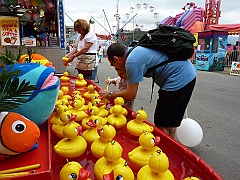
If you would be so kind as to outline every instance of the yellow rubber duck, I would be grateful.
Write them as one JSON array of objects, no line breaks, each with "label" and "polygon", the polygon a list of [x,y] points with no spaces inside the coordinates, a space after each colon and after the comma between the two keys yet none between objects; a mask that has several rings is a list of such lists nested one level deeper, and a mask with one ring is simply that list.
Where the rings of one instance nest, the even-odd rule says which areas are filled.
[{"label": "yellow rubber duck", "polygon": [[68,78],[69,74],[67,71],[62,74],[64,75],[60,77],[60,81],[63,82],[69,82],[70,80],[69,76]]},{"label": "yellow rubber duck", "polygon": [[99,159],[99,158],[103,156],[104,150],[109,141],[110,141],[114,138],[116,134],[116,130],[115,129],[112,125],[107,125],[106,123],[106,125],[99,127],[98,127],[97,131],[100,137],[95,140],[91,145],[91,152],[95,157]]},{"label": "yellow rubber duck", "polygon": [[132,120],[130,120],[127,124],[127,130],[130,134],[134,136],[138,136],[138,137],[144,132],[150,132],[152,133],[154,129],[153,126],[151,126],[144,122],[147,118],[147,114],[142,108],[135,113],[132,115],[136,118]]},{"label": "yellow rubber duck", "polygon": [[107,122],[107,120],[106,119],[99,116],[95,116],[95,119],[90,119],[87,123],[87,124],[90,128],[84,131],[82,135],[85,139],[87,142],[87,143],[91,145],[93,142],[94,141],[100,137],[98,133],[97,128],[106,124]]},{"label": "yellow rubber duck", "polygon": [[113,168],[112,172],[109,174],[104,175],[104,180],[115,180],[119,179],[128,180],[134,180],[134,174],[131,168],[129,167],[127,162],[123,163],[125,164],[119,164],[114,167]]},{"label": "yellow rubber duck", "polygon": [[77,126],[73,123],[69,123],[63,128],[63,132],[62,132],[65,137],[57,143],[54,147],[55,152],[59,155],[66,158],[75,158],[80,156],[85,152],[87,147],[87,143],[85,139],[81,136],[79,134],[81,133],[82,129],[82,127],[81,126],[75,127]]},{"label": "yellow rubber duck", "polygon": [[[114,105],[120,105],[121,106],[123,110],[122,109],[122,114],[125,116],[127,116],[128,112],[126,108],[123,107],[125,101],[124,100],[122,97],[118,97],[114,99]],[[109,109],[110,114],[112,114],[112,109],[114,106]]]},{"label": "yellow rubber duck", "polygon": [[57,106],[61,104],[62,105],[68,105],[69,104],[68,99],[64,98],[64,94],[62,90],[59,90],[58,95],[58,97],[55,104]]},{"label": "yellow rubber duck", "polygon": [[68,101],[72,99],[71,95],[67,94],[69,93],[69,88],[66,86],[62,86],[61,89],[64,95],[63,94],[63,98],[67,99]]},{"label": "yellow rubber duck", "polygon": [[90,171],[85,170],[81,165],[81,164],[75,161],[71,161],[64,165],[60,172],[60,180],[68,180],[70,179],[75,180],[79,179],[84,180],[91,180],[88,178],[90,174]]},{"label": "yellow rubber duck", "polygon": [[74,126],[80,126],[77,122],[73,121],[76,119],[76,116],[71,114],[71,112],[67,111],[63,111],[65,112],[61,113],[60,117],[61,123],[55,124],[52,125],[52,131],[56,136],[60,138],[64,138],[65,136],[63,134],[63,129],[69,122],[73,122],[72,123],[76,125]]},{"label": "yellow rubber duck", "polygon": [[62,113],[67,111],[67,107],[64,105],[59,105],[57,106],[56,106],[54,110],[54,114],[52,118],[50,119],[50,123],[51,125],[55,124],[59,124],[63,122],[60,120],[60,116]]},{"label": "yellow rubber duck", "polygon": [[91,84],[87,86],[87,93],[86,91],[83,95],[83,97],[89,100],[91,100],[95,97],[99,97],[99,95],[97,91],[95,89],[94,85]]},{"label": "yellow rubber duck", "polygon": [[71,113],[77,116],[75,120],[76,122],[80,122],[85,118],[89,116],[84,110],[86,109],[86,106],[84,105],[85,101],[83,97],[82,100],[74,100],[72,105],[72,109],[69,110]]},{"label": "yellow rubber duck", "polygon": [[76,81],[75,82],[75,86],[80,87],[85,87],[87,84],[87,82],[84,78],[83,74],[78,74],[78,77]]},{"label": "yellow rubber duck", "polygon": [[125,162],[126,161],[122,158],[122,154],[123,150],[120,144],[116,141],[113,140],[109,142],[105,148],[104,151],[103,157],[102,157],[99,159],[97,161],[94,166],[94,172],[96,179],[101,180],[103,180],[103,175],[108,174],[112,171],[115,166],[119,164],[123,165]]},{"label": "yellow rubber duck", "polygon": [[140,146],[137,147],[128,153],[129,160],[137,167],[141,168],[142,167],[148,164],[149,160],[149,159],[153,153],[154,152],[158,150],[162,150],[156,145],[160,142],[160,137],[158,136],[154,137],[153,133],[145,132],[139,136],[139,142]]},{"label": "yellow rubber duck", "polygon": [[112,114],[107,117],[107,119],[108,123],[112,125],[116,128],[121,128],[125,126],[126,126],[127,122],[127,121],[126,117],[122,114],[123,108],[122,109],[121,105],[114,105],[112,109]]},{"label": "yellow rubber duck", "polygon": [[107,117],[109,114],[109,112],[106,108],[106,104],[104,102],[103,103],[101,99],[97,98],[98,99],[93,99],[92,101],[92,105],[96,106],[100,109],[99,110],[98,116],[105,117]]},{"label": "yellow rubber duck", "polygon": [[87,130],[88,129],[91,127],[86,123],[91,119],[101,119],[102,122],[105,122],[105,124],[107,123],[107,119],[104,118],[100,116],[98,116],[99,112],[99,108],[95,106],[92,106],[92,104],[90,101],[88,104],[88,109],[84,111],[88,114],[88,117],[84,118],[82,121],[82,125],[83,129]]},{"label": "yellow rubber duck", "polygon": [[138,171],[137,176],[137,180],[174,180],[174,177],[170,170],[168,170],[169,166],[169,162],[168,158],[165,153],[164,153],[160,150],[158,150],[154,152],[153,153],[149,160],[149,164],[148,164],[144,166]]}]

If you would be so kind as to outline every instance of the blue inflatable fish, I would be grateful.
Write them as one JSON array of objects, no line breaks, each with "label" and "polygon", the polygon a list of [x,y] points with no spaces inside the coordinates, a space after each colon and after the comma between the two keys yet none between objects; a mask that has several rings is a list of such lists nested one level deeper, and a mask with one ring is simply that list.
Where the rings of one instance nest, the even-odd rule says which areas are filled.
[{"label": "blue inflatable fish", "polygon": [[[23,104],[17,108],[8,111],[16,112],[22,115],[36,123],[39,126],[45,122],[53,112],[58,95],[60,84],[60,79],[54,74],[56,73],[54,68],[44,66],[40,64],[36,63],[25,63],[23,64],[15,64],[11,71],[17,70],[21,70],[21,74],[18,75],[20,83],[24,80],[27,82],[29,81],[31,85],[35,85],[40,90],[35,90],[30,97],[24,97],[28,102]],[[9,65],[5,67],[8,69],[13,65]]]}]

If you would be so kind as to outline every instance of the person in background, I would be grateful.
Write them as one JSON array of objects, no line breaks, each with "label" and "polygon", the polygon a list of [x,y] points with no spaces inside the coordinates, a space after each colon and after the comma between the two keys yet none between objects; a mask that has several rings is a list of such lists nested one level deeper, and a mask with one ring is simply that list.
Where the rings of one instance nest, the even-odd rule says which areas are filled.
[{"label": "person in background", "polygon": [[[74,22],[74,31],[78,32],[79,34],[77,38],[74,46],[70,53],[69,53],[64,57],[68,57],[68,61],[69,63],[73,61],[77,56],[78,60],[78,65],[77,63],[78,72],[83,74],[85,78],[94,81],[97,73],[98,60],[97,51],[98,46],[97,43],[97,37],[95,33],[91,32],[90,31],[90,26],[88,22],[83,19],[79,19]],[[83,70],[84,65],[84,69],[88,68],[86,69],[88,70]]]},{"label": "person in background", "polygon": [[234,46],[233,49],[234,50],[230,52],[228,56],[228,59],[230,63],[233,62],[239,61],[238,56],[239,56],[239,52],[236,48],[236,46]]},{"label": "person in background", "polygon": [[196,78],[196,70],[193,65],[189,60],[181,61],[174,61],[157,68],[153,71],[147,72],[148,69],[160,63],[169,59],[167,55],[159,50],[149,48],[140,46],[135,47],[127,57],[127,54],[131,47],[127,47],[120,43],[113,43],[108,47],[107,54],[108,61],[115,69],[120,77],[124,77],[120,76],[126,73],[127,85],[126,89],[119,91],[100,90],[99,93],[102,98],[106,98],[111,97],[111,98],[122,97],[126,100],[132,100],[136,97],[140,81],[144,81],[144,77],[153,77],[155,83],[160,87],[159,92],[159,98],[157,101],[154,117],[154,125],[171,137],[175,139],[176,129],[180,125],[195,86]]},{"label": "person in background", "polygon": [[99,48],[98,55],[99,59],[99,63],[101,63],[101,60],[103,56],[103,49],[100,45]]}]

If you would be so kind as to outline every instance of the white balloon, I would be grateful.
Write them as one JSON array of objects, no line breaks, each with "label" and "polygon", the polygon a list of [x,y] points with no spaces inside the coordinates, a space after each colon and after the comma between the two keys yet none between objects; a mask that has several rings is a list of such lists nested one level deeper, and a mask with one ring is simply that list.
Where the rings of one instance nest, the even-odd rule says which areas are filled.
[{"label": "white balloon", "polygon": [[195,120],[188,118],[186,118],[182,120],[181,125],[177,128],[176,133],[177,139],[184,145],[188,147],[193,147],[199,145],[203,138],[203,132],[201,127]]}]

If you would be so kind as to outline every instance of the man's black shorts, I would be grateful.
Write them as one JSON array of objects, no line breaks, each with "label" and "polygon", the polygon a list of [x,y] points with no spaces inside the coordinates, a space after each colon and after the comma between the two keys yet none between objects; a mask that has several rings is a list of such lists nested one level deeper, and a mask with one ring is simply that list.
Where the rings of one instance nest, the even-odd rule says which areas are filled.
[{"label": "man's black shorts", "polygon": [[157,101],[157,103],[154,116],[154,122],[156,126],[165,127],[176,127],[180,126],[182,120],[187,106],[191,97],[195,84],[196,80],[196,78],[195,77],[192,81],[182,88],[176,91],[165,91],[160,89],[159,92],[159,98]]}]

